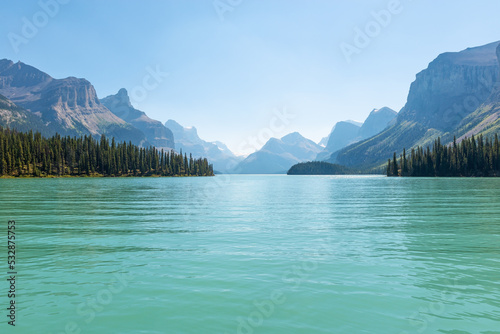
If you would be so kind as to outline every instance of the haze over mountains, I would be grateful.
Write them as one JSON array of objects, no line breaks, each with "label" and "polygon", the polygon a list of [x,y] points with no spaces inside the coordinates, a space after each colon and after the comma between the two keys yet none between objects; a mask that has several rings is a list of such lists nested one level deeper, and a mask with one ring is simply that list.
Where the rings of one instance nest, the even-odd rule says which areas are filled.
[{"label": "haze over mountains", "polygon": [[[357,132],[363,123],[361,122],[350,120],[346,120],[348,121],[341,121],[336,123],[333,127],[328,136],[322,138],[318,144],[321,146],[326,147],[332,135],[337,127],[337,125],[346,127],[349,134],[349,137],[353,137],[352,132]],[[355,126],[356,127],[352,127],[346,124],[344,125],[339,125],[344,123],[348,123]],[[351,131],[348,131],[350,127]],[[342,146],[343,147],[346,145]]]},{"label": "haze over mountains", "polygon": [[209,142],[202,140],[198,135],[196,127],[184,127],[175,121],[173,120],[168,120],[165,124],[165,126],[172,131],[175,139],[175,145],[177,149],[192,154],[195,158],[203,157],[207,157],[214,166],[214,170],[218,172],[226,172],[233,168],[237,163],[243,159],[242,157],[238,157],[229,150],[226,145],[220,142]]},{"label": "haze over mountains", "polygon": [[[314,160],[324,160],[329,158],[331,154],[353,143],[364,139],[385,129],[388,125],[396,116],[396,112],[389,108],[385,107],[380,109],[374,109],[370,114],[364,123],[353,121],[343,121],[336,123],[329,136],[325,137],[318,145],[296,132],[288,135],[280,139],[272,138],[258,151],[250,155],[235,168],[230,171],[234,173],[255,174],[266,174],[285,173],[295,164],[302,162]],[[326,142],[326,147],[321,146],[321,142]]]},{"label": "haze over mountains", "polygon": [[367,118],[364,123],[349,121],[342,121],[337,123],[333,128],[329,136],[325,149],[317,155],[316,160],[324,160],[330,158],[331,154],[349,145],[370,137],[385,129],[393,120],[397,114],[395,111],[387,107],[384,107],[380,109],[374,109]]},{"label": "haze over mountains", "polygon": [[24,131],[37,130],[46,136],[56,134],[75,136],[87,135],[97,137],[104,135],[145,147],[151,145],[168,150],[174,149],[195,157],[207,157],[218,172],[241,173],[285,173],[294,164],[305,161],[320,160],[365,170],[378,170],[394,152],[400,153],[404,149],[432,144],[437,137],[441,137],[443,143],[452,143],[454,135],[459,141],[464,137],[478,134],[491,135],[500,132],[500,90],[498,83],[500,76],[500,41],[458,52],[450,52],[439,55],[427,68],[416,75],[416,79],[411,85],[406,104],[399,113],[387,107],[373,110],[363,124],[352,121],[337,122],[327,137],[323,138],[319,145],[295,132],[278,139],[273,137],[259,150],[245,158],[236,156],[222,142],[209,142],[199,138],[196,127],[186,128],[171,119],[165,123],[149,118],[146,113],[133,107],[125,89],[120,89],[118,93],[99,100],[92,84],[86,80],[72,77],[59,80],[29,65],[4,59],[0,61],[0,125]]},{"label": "haze over mountains", "polygon": [[232,173],[251,174],[285,174],[291,166],[300,162],[313,160],[316,156],[323,148],[311,140],[305,138],[297,132],[295,132],[285,136],[280,139],[274,138],[269,139],[267,143],[258,151],[249,155],[246,159],[239,163],[235,168],[231,170]]}]

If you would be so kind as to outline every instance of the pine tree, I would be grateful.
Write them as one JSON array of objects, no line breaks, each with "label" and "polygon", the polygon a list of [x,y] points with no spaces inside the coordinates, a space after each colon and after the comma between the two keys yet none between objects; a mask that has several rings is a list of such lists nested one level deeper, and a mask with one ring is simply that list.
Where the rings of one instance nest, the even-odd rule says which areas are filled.
[{"label": "pine tree", "polygon": [[398,167],[396,153],[394,153],[393,158],[392,175],[397,176],[399,175],[399,170],[398,172],[399,168]]},{"label": "pine tree", "polygon": [[407,176],[408,174],[408,168],[406,156],[406,149],[403,149],[402,170],[402,176]]}]

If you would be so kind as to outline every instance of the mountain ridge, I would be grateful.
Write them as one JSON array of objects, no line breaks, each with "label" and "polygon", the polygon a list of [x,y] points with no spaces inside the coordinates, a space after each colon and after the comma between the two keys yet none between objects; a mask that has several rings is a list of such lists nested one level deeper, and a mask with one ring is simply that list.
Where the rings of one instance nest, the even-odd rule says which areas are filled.
[{"label": "mountain ridge", "polygon": [[151,119],[145,112],[134,108],[131,103],[127,90],[125,88],[121,88],[117,94],[108,96],[100,100],[102,104],[110,110],[113,114],[129,123],[143,132],[148,143],[160,149],[170,150],[171,149],[175,149],[175,142],[173,132],[165,126],[159,121]]},{"label": "mountain ridge", "polygon": [[251,154],[242,161],[233,169],[229,172],[237,174],[284,174],[296,163],[313,160],[316,156],[323,148],[311,140],[304,137],[297,132],[293,132],[284,136],[280,139],[276,138],[270,138],[261,149]]},{"label": "mountain ridge", "polygon": [[429,63],[428,67],[417,74],[415,80],[411,85],[406,104],[398,114],[395,123],[373,137],[351,145],[334,154],[325,161],[350,166],[373,168],[385,163],[394,152],[401,153],[404,147],[408,150],[413,147],[431,145],[436,138],[441,137],[443,142],[451,142],[454,136],[461,137],[471,128],[467,124],[473,122],[479,124],[492,113],[491,108],[481,112],[481,108],[494,92],[494,88],[499,78],[500,69],[498,58],[498,49],[500,42],[495,42],[457,52],[450,52],[442,54]]},{"label": "mountain ridge", "polygon": [[330,158],[332,154],[350,145],[375,135],[385,129],[394,119],[398,115],[395,111],[388,107],[384,107],[372,110],[363,123],[356,124],[356,123],[349,121],[343,121],[336,123],[331,132],[324,150],[317,155],[316,160],[326,160]]},{"label": "mountain ridge", "polygon": [[195,127],[184,127],[177,122],[170,119],[164,125],[173,133],[176,149],[184,153],[191,154],[195,157],[207,157],[214,166],[214,170],[221,172],[226,172],[233,168],[243,159],[235,155],[229,150],[225,144],[218,142],[208,142],[200,138]]},{"label": "mountain ridge", "polygon": [[118,141],[129,140],[136,144],[141,144],[146,140],[143,133],[115,115],[100,103],[94,88],[88,80],[71,77],[60,79],[56,79],[32,66],[20,62],[16,63],[3,58],[0,62],[0,93],[17,105],[39,117],[42,123],[62,135],[78,136],[87,134],[98,137],[103,134],[115,137]]}]

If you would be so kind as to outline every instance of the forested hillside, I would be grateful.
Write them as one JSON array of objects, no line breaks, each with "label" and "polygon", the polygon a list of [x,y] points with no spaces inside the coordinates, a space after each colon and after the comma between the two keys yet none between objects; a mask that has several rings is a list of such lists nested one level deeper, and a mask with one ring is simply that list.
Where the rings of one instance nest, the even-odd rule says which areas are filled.
[{"label": "forested hillside", "polygon": [[398,160],[394,152],[393,160],[389,159],[387,169],[387,176],[439,176],[443,177],[458,176],[500,176],[500,148],[498,134],[492,140],[488,138],[484,139],[482,135],[477,139],[473,137],[464,139],[459,145],[455,139],[452,145],[447,146],[441,144],[441,139],[439,138],[434,142],[433,149],[420,147],[412,149],[409,157],[406,156],[406,151],[405,149]]}]

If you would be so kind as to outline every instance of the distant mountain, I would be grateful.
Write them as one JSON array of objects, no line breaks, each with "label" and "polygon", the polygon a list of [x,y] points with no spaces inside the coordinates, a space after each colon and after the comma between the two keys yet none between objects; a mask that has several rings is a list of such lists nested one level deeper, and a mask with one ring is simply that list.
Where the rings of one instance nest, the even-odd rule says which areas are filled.
[{"label": "distant mountain", "polygon": [[110,110],[114,114],[132,125],[144,133],[149,144],[154,146],[159,149],[164,149],[169,150],[175,148],[174,140],[174,136],[171,130],[164,126],[161,122],[150,118],[142,111],[136,109],[132,106],[126,89],[121,88],[116,95],[111,95],[100,100],[102,104]]},{"label": "distant mountain", "polygon": [[208,142],[203,140],[198,136],[196,127],[185,128],[174,120],[168,120],[165,125],[173,134],[175,142],[175,146],[178,151],[182,150],[184,153],[191,154],[195,157],[206,157],[214,166],[214,170],[220,172],[226,172],[236,166],[243,158],[235,156],[222,142]]},{"label": "distant mountain", "polygon": [[250,155],[236,166],[231,172],[241,174],[283,174],[287,172],[292,165],[300,162],[313,160],[322,149],[322,147],[310,140],[303,137],[299,133],[295,132],[287,135],[280,139],[272,138],[258,151]]},{"label": "distant mountain", "polygon": [[468,49],[460,52],[451,52],[442,54],[429,64],[428,68],[416,75],[416,79],[411,85],[406,105],[401,110],[394,124],[375,136],[349,146],[334,154],[327,161],[349,166],[355,166],[376,167],[385,163],[394,152],[400,153],[404,147],[408,150],[413,147],[430,145],[439,135],[443,142],[452,142],[454,134],[458,138],[465,135],[475,133],[483,133],[487,134],[498,129],[498,97],[496,87],[499,77],[499,65],[497,55],[497,48],[500,42],[496,42],[487,45]]},{"label": "distant mountain", "polygon": [[319,146],[326,147],[327,144],[329,139],[330,135],[327,136],[322,138],[318,143]]},{"label": "distant mountain", "polygon": [[[17,105],[36,116],[50,134],[57,132],[62,135],[87,135],[98,136],[105,134],[110,137],[114,137],[120,141],[124,140],[131,141],[135,144],[140,144],[146,140],[143,133],[115,115],[102,105],[98,99],[94,88],[87,80],[71,77],[63,79],[55,79],[43,72],[33,67],[20,62],[14,64],[11,60],[3,59],[0,63],[0,93]],[[32,127],[43,132],[44,128],[37,128],[41,125],[33,123]]]},{"label": "distant mountain", "polygon": [[325,148],[317,155],[316,160],[323,160],[328,158],[332,153],[341,149],[356,141],[359,132],[360,126],[346,121],[341,121],[336,123],[331,133],[328,138],[328,141]]},{"label": "distant mountain", "polygon": [[370,137],[384,130],[395,118],[397,114],[395,111],[387,107],[384,107],[380,109],[374,109],[367,118],[364,123],[349,121],[338,122],[333,128],[326,146],[324,150],[317,155],[316,160],[324,160],[329,159],[332,154],[352,144]]},{"label": "distant mountain", "polygon": [[380,109],[374,109],[369,115],[359,130],[358,136],[359,140],[367,139],[377,134],[386,128],[397,116],[397,112],[388,107],[384,107]]},{"label": "distant mountain", "polygon": [[219,141],[215,141],[210,144],[212,144],[216,145],[219,149],[221,151],[225,154],[229,156],[234,156],[233,152],[223,143]]},{"label": "distant mountain", "polygon": [[[329,141],[331,136],[334,132],[336,128],[336,125],[334,125],[328,136],[322,138],[318,144],[319,145],[323,147],[326,147]],[[342,121],[345,122],[350,123],[359,127],[361,127],[361,126],[363,123],[351,120],[346,120],[348,121]]]}]

